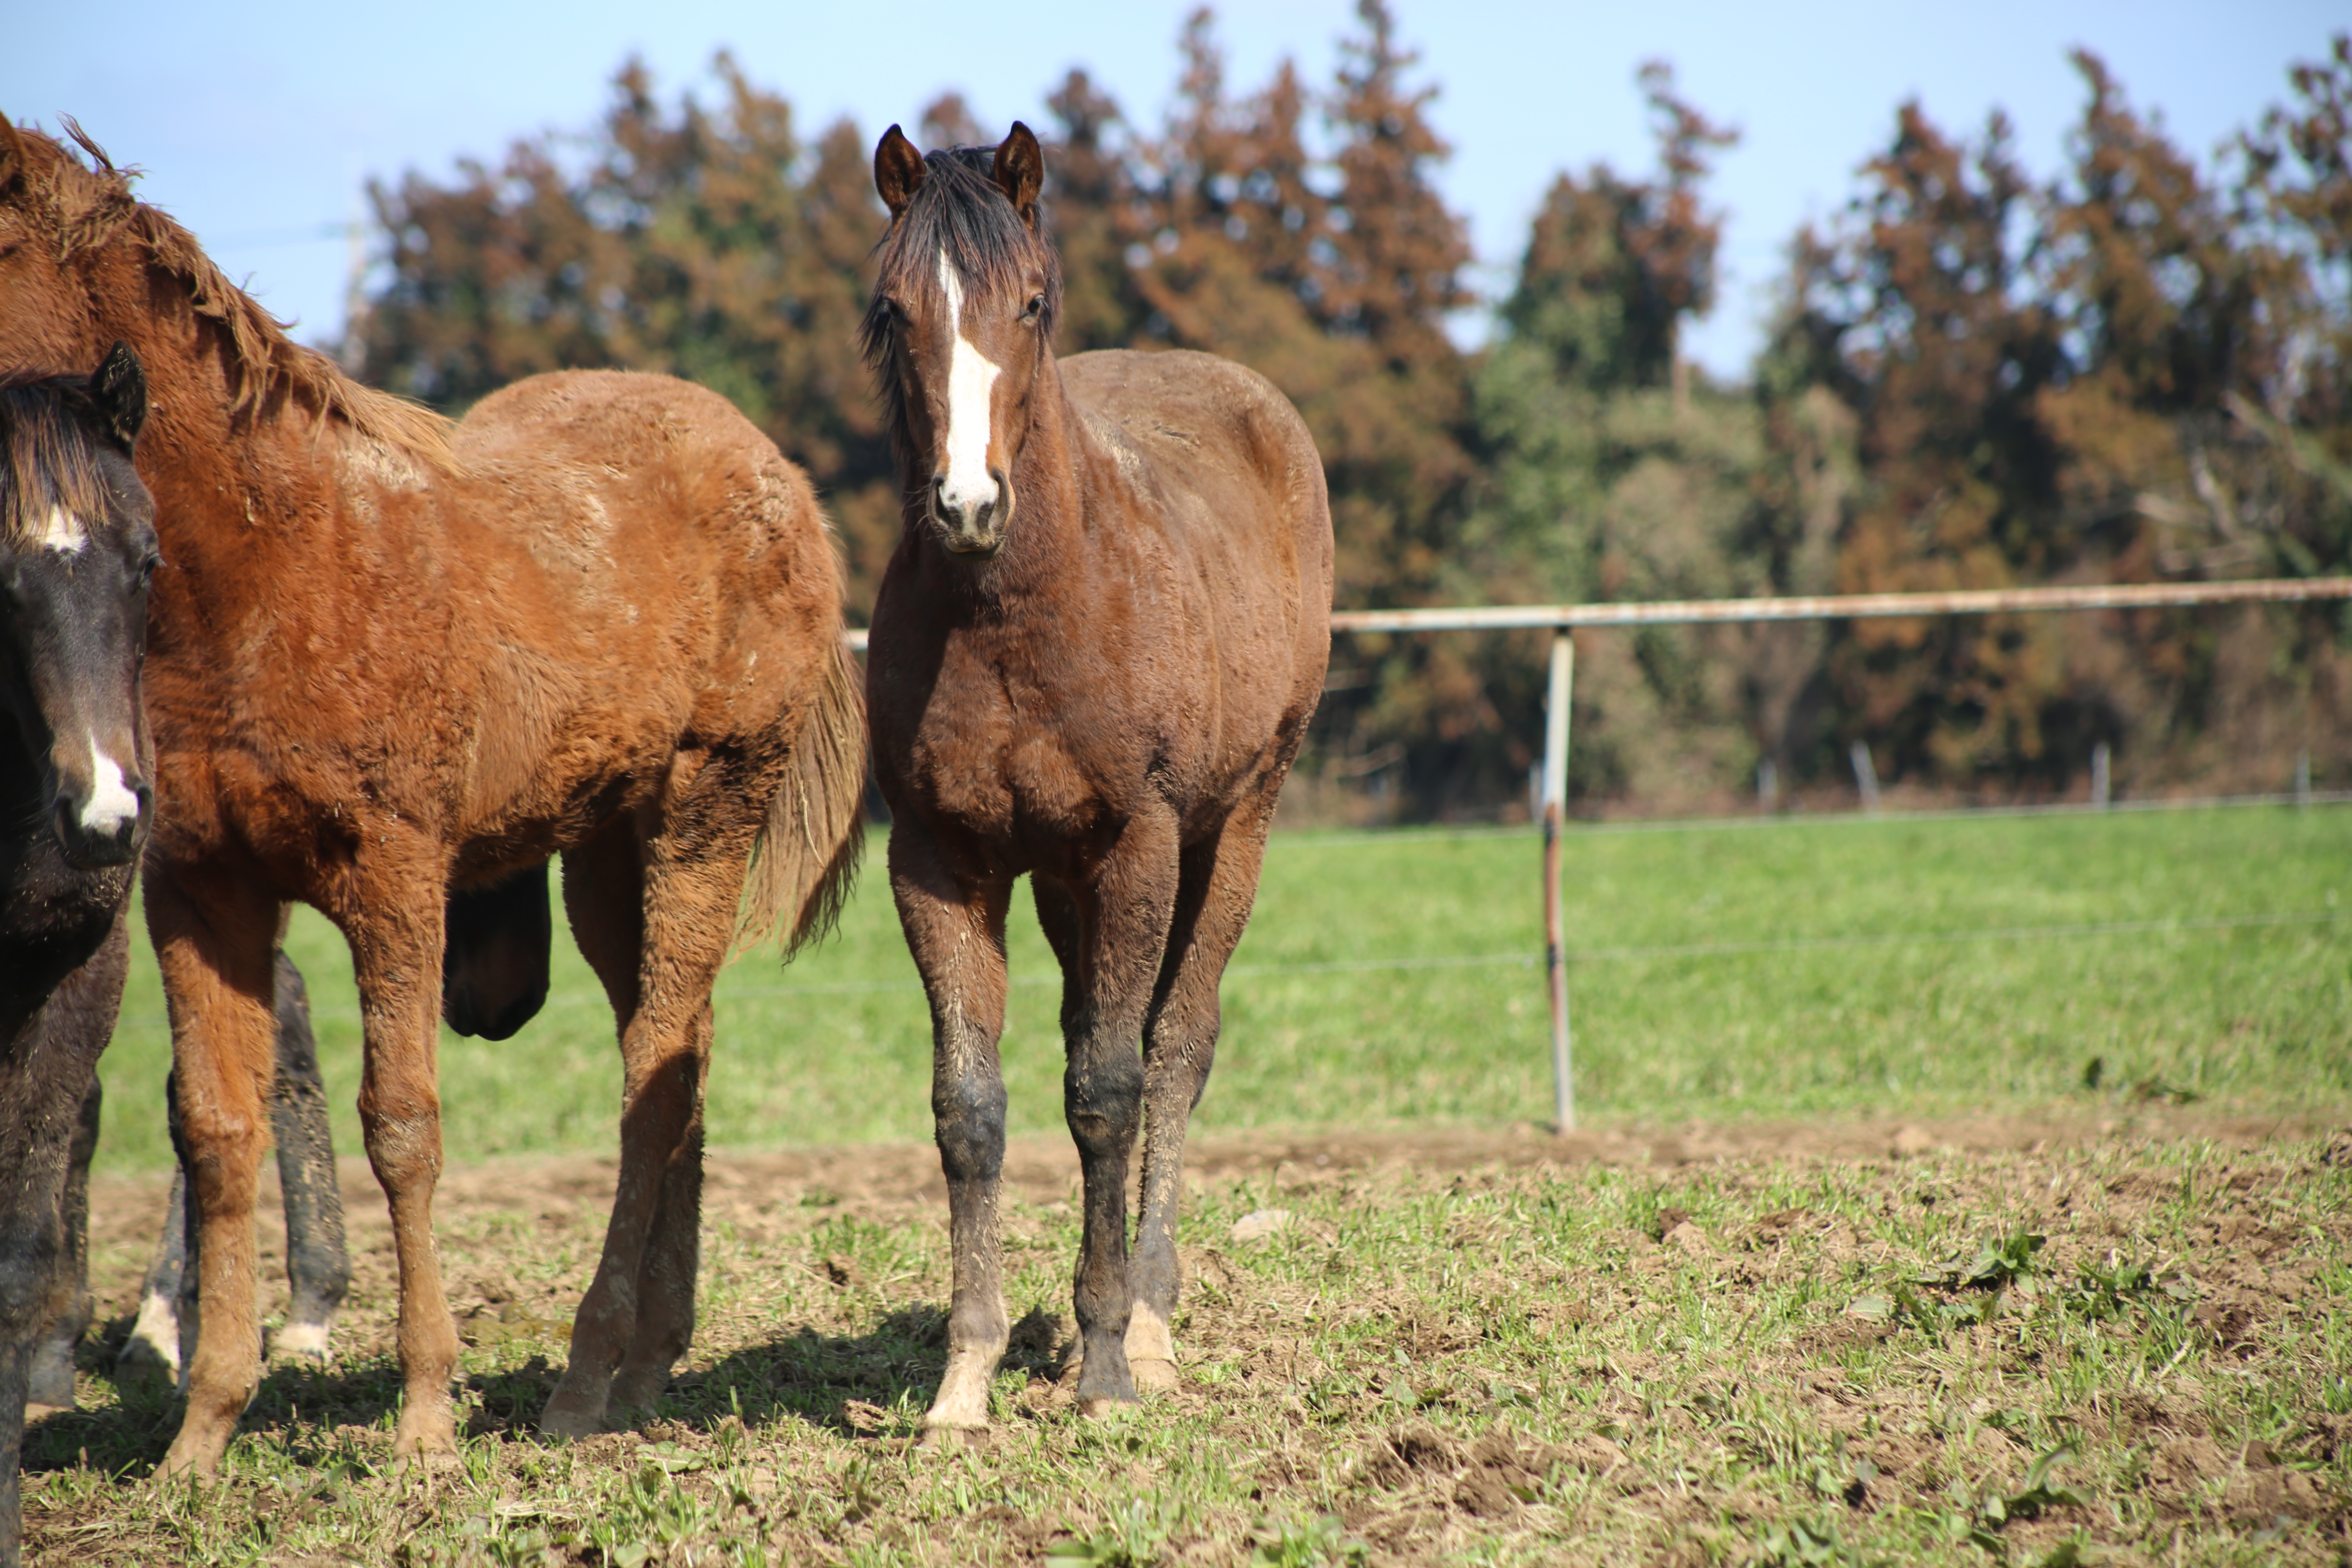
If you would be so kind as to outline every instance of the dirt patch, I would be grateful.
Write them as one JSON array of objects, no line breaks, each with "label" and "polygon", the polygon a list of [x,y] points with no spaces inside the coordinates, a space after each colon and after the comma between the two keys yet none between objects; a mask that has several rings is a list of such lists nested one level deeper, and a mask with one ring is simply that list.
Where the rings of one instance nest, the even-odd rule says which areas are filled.
[{"label": "dirt patch", "polygon": [[[203,1542],[282,1541],[286,1560],[610,1563],[630,1541],[704,1556],[1028,1562],[1075,1542],[1103,1563],[1430,1563],[1473,1552],[1530,1561],[1795,1561],[1852,1547],[1867,1557],[1980,1563],[1980,1535],[2032,1562],[2074,1533],[2127,1557],[2168,1558],[2261,1531],[2277,1559],[2330,1563],[2352,1520],[2352,1389],[2331,1354],[2352,1242],[2352,1147],[2326,1131],[2155,1106],[2126,1119],[1607,1130],[1559,1140],[1532,1128],[1205,1139],[1192,1149],[1178,1335],[1182,1387],[1119,1422],[1087,1423],[1072,1409],[1076,1163],[1065,1138],[1016,1141],[1003,1218],[1013,1329],[990,1436],[944,1458],[914,1440],[943,1359],[949,1268],[937,1154],[925,1145],[713,1153],[706,1190],[702,1324],[669,1393],[627,1431],[553,1450],[531,1437],[610,1205],[613,1162],[578,1156],[453,1166],[437,1205],[451,1303],[469,1347],[461,1399],[472,1481],[420,1501],[389,1464],[394,1274],[383,1205],[362,1161],[341,1168],[357,1276],[330,1368],[273,1370],[207,1514],[145,1504],[108,1479],[152,1468],[177,1413],[110,1384],[103,1342],[84,1355],[87,1411],[45,1422],[29,1442],[31,1539],[73,1561],[206,1560]],[[126,1325],[164,1195],[153,1178],[95,1184],[93,1272],[103,1322]],[[265,1187],[263,1310],[283,1309],[282,1240]]]}]

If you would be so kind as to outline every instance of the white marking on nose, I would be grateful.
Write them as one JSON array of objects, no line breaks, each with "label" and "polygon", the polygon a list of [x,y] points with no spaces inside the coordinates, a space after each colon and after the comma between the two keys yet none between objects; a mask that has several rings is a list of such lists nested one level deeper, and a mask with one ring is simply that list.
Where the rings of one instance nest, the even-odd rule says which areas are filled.
[{"label": "white marking on nose", "polygon": [[952,343],[948,388],[947,462],[941,501],[953,510],[977,509],[997,500],[997,483],[989,472],[987,456],[991,429],[991,392],[1001,371],[961,332],[961,313],[963,299],[960,277],[942,247],[938,261],[940,281],[946,297]]},{"label": "white marking on nose", "polygon": [[136,820],[140,804],[129,786],[121,767],[100,748],[93,731],[90,734],[93,784],[91,795],[82,807],[79,820],[84,831],[101,836],[116,836]]},{"label": "white marking on nose", "polygon": [[88,544],[88,533],[79,521],[61,506],[53,506],[44,528],[35,539],[37,543],[66,554],[79,553]]}]

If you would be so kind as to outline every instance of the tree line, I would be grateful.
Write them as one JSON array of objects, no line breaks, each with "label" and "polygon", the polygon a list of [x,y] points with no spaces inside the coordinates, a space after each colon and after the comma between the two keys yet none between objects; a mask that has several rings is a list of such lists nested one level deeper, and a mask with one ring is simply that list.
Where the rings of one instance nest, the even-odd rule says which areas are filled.
[{"label": "tree line", "polygon": [[[1447,328],[1475,306],[1465,226],[1433,181],[1449,150],[1429,118],[1436,89],[1402,46],[1385,0],[1365,0],[1328,83],[1286,62],[1252,90],[1232,88],[1209,12],[1189,20],[1166,122],[1141,126],[1078,69],[1047,99],[1048,213],[1066,272],[1059,349],[1184,347],[1233,356],[1266,374],[1297,404],[1319,442],[1331,488],[1343,606],[1631,599],[2311,574],[2352,571],[2352,39],[2285,71],[2281,101],[2206,162],[2176,147],[2093,54],[2075,55],[2084,99],[2058,175],[2038,184],[2020,164],[2004,119],[1957,134],[1906,102],[1837,218],[1792,237],[1769,335],[1743,382],[1718,383],[1683,353],[1685,326],[1715,305],[1720,216],[1706,200],[1713,161],[1738,137],[1682,97],[1664,63],[1639,73],[1655,132],[1652,168],[1562,171],[1545,195],[1486,347],[1465,351]],[[860,617],[899,531],[895,478],[856,341],[867,254],[881,230],[866,131],[845,121],[805,140],[788,102],[720,56],[718,101],[661,98],[641,64],[624,66],[600,124],[372,189],[384,259],[347,348],[368,379],[454,411],[519,376],[565,366],[633,366],[687,375],[730,396],[815,477],[842,534]],[[1584,633],[1571,792],[1585,805],[1696,806],[1762,785],[1791,795],[1845,787],[1851,743],[1868,745],[1879,777],[1946,795],[2026,798],[2076,790],[2100,744],[2125,790],[2281,788],[2301,757],[2325,784],[2352,779],[2352,621],[2343,605]],[[1538,637],[1342,638],[1300,779],[1307,803],[1332,812],[1484,816],[1522,801],[1541,700]],[[953,94],[922,114],[925,146],[993,141]]]}]

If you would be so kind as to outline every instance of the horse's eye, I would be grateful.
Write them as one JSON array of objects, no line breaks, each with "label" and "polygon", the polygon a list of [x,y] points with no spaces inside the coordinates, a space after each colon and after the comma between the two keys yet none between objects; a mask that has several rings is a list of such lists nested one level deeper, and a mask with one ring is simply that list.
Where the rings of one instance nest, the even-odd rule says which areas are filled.
[{"label": "horse's eye", "polygon": [[137,590],[143,593],[149,589],[153,576],[162,561],[161,555],[151,551],[140,563],[137,573]]},{"label": "horse's eye", "polygon": [[1030,298],[1022,318],[1024,322],[1034,323],[1041,318],[1045,302],[1044,294],[1040,293]]}]

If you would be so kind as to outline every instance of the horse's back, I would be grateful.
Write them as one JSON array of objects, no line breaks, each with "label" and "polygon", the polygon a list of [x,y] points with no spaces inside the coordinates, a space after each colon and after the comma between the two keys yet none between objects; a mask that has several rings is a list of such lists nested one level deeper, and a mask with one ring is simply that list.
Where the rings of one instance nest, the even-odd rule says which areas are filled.
[{"label": "horse's back", "polygon": [[1277,514],[1297,543],[1312,547],[1319,538],[1327,568],[1330,526],[1319,456],[1304,421],[1286,396],[1264,376],[1233,361],[1190,351],[1143,352],[1111,350],[1080,353],[1060,363],[1066,392],[1080,410],[1113,426],[1121,443],[1151,466],[1156,485],[1177,495],[1213,491],[1236,483],[1265,490],[1279,502]]},{"label": "horse's back", "polygon": [[450,446],[461,470],[447,519],[450,571],[471,580],[459,626],[483,737],[470,757],[467,816],[478,825],[540,815],[583,788],[566,736],[604,736],[603,766],[645,774],[685,732],[739,737],[768,729],[779,713],[814,704],[839,632],[840,575],[807,478],[727,400],[707,389],[661,374],[586,371],[534,375],[487,397],[457,426]]},{"label": "horse's back", "polygon": [[673,498],[675,503],[614,521],[646,527],[754,528],[764,546],[778,527],[802,533],[821,526],[814,491],[804,474],[726,398],[703,387],[666,375],[613,371],[564,371],[531,376],[496,392],[475,406],[457,427],[451,446],[461,464],[476,473],[496,468],[504,483],[536,470],[604,489],[629,486]]}]

